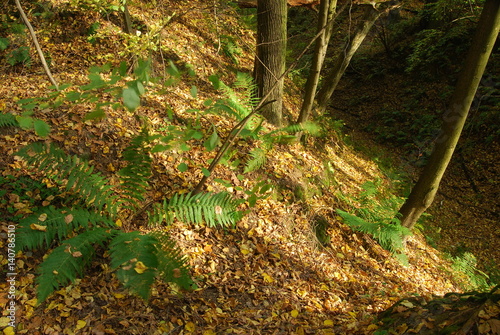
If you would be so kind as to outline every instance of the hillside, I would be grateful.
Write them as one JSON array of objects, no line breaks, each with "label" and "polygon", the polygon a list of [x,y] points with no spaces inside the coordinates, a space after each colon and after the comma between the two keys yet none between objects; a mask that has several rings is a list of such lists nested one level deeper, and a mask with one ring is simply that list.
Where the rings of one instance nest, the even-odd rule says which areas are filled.
[{"label": "hillside", "polygon": [[[225,229],[204,224],[186,224],[176,219],[172,225],[163,227],[187,257],[194,284],[191,291],[157,281],[147,302],[125,290],[109,266],[109,254],[103,252],[91,262],[85,275],[70,285],[58,290],[40,305],[36,299],[36,276],[43,252],[21,252],[15,256],[16,288],[16,334],[372,334],[377,328],[373,318],[402,298],[418,295],[426,297],[462,291],[462,284],[441,252],[430,246],[419,231],[409,237],[406,244],[408,264],[404,265],[369,236],[353,232],[334,210],[341,209],[351,213],[365,205],[360,199],[367,181],[376,184],[376,199],[387,197],[398,187],[366,153],[355,150],[333,119],[325,118],[320,136],[308,138],[307,143],[278,143],[273,146],[264,167],[244,174],[245,164],[250,158],[249,152],[263,140],[238,140],[233,151],[233,160],[241,163],[218,165],[203,191],[215,192],[226,191],[236,198],[247,200],[239,206],[248,212],[234,227]],[[223,114],[205,113],[207,100],[216,101],[224,96],[212,86],[214,73],[229,86],[237,79],[237,72],[252,74],[254,34],[232,6],[226,4],[215,7],[212,2],[194,1],[134,2],[129,8],[133,24],[141,32],[131,36],[121,32],[121,17],[112,11],[97,13],[98,2],[82,1],[88,7],[78,7],[74,2],[50,1],[26,8],[42,48],[50,58],[51,69],[59,84],[68,83],[81,87],[89,82],[89,68],[110,62],[116,68],[124,60],[130,65],[140,57],[151,56],[152,78],[159,77],[147,86],[136,117],[125,108],[102,107],[104,117],[89,120],[85,117],[96,108],[96,102],[74,103],[66,101],[57,107],[35,108],[34,115],[52,128],[48,137],[42,138],[33,131],[14,127],[0,127],[0,145],[2,249],[8,248],[4,238],[15,217],[28,216],[37,207],[48,207],[64,200],[64,192],[53,198],[36,180],[51,183],[14,154],[28,143],[43,141],[52,143],[90,162],[100,174],[119,185],[117,171],[124,166],[123,153],[131,138],[140,133],[144,121],[152,134],[166,136],[187,125],[196,125],[203,138],[189,138],[189,150],[177,147],[153,154],[153,171],[144,204],[177,194],[186,194],[196,187],[215,152],[205,150],[205,141],[216,130],[223,139],[237,122]],[[52,91],[34,50],[30,48],[30,64],[0,65],[0,111],[20,115],[24,112],[17,102],[23,99],[48,96]],[[123,212],[121,230],[150,232],[145,213]],[[285,106],[292,119],[299,111],[301,90],[288,80]],[[8,294],[2,293],[0,303],[4,311],[0,321],[4,334],[15,334],[8,326]],[[252,206],[245,190],[262,189],[262,184],[269,184]],[[10,2],[3,18],[14,21],[15,7]],[[97,89],[100,101],[112,101],[112,93]],[[132,66],[118,84],[124,85],[132,75]],[[4,274],[9,261],[2,253],[0,260]],[[37,185],[39,191],[21,192],[31,185]],[[8,284],[2,281],[0,286],[7,292]],[[275,130],[272,126],[265,124],[265,131]]]}]

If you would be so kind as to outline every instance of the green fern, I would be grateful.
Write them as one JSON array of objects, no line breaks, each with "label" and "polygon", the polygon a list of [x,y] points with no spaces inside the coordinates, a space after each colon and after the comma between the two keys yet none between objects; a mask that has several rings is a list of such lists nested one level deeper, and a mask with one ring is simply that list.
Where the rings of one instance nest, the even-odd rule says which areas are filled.
[{"label": "green fern", "polygon": [[250,151],[249,155],[252,157],[250,158],[246,164],[244,171],[244,173],[246,173],[254,171],[258,169],[263,166],[266,162],[267,160],[266,155],[268,151],[268,150],[261,148],[257,147]]},{"label": "green fern", "polygon": [[66,155],[63,151],[53,145],[40,143],[32,143],[19,151],[17,155],[25,159],[30,165],[35,167],[53,180],[69,192],[76,195],[90,208],[95,208],[100,211],[106,208],[106,210],[112,217],[116,215],[118,203],[117,198],[113,193],[112,187],[109,184],[107,179],[103,177],[98,173],[94,173],[94,167],[89,165],[87,161],[82,161],[79,157]]},{"label": "green fern", "polygon": [[402,252],[404,248],[404,236],[408,235],[412,232],[408,228],[401,226],[398,222],[390,223],[378,222],[374,223],[368,222],[354,215],[348,213],[339,209],[335,210],[353,230],[372,235],[380,244],[383,248],[394,254],[397,254]]},{"label": "green fern", "polygon": [[180,249],[174,241],[169,238],[167,234],[160,232],[153,232],[152,234],[158,241],[155,245],[158,258],[158,273],[164,281],[175,283],[184,289],[190,289],[193,283],[189,275],[189,268],[187,265],[187,259],[180,253]]},{"label": "green fern", "polygon": [[[247,74],[238,72],[235,82],[233,83],[234,89],[226,85],[214,76],[210,77],[216,88],[222,91],[226,98],[217,101],[213,107],[209,110],[210,112],[217,111],[221,111],[226,113],[230,116],[235,117],[238,121],[243,119],[245,117],[256,107],[259,100],[256,95],[256,90],[257,88],[251,76]],[[241,92],[237,92],[236,90],[241,90]]]},{"label": "green fern", "polygon": [[165,281],[177,283],[182,287],[188,289],[191,284],[191,280],[189,276],[189,270],[186,264],[186,260],[180,254],[179,249],[172,240],[158,233],[149,234],[145,235],[138,232],[131,232],[129,233],[123,233],[115,237],[110,245],[111,267],[117,270],[117,276],[124,286],[144,299],[148,299],[150,294],[150,289],[157,275],[161,276]]},{"label": "green fern", "polygon": [[162,204],[157,204],[152,214],[150,214],[150,223],[160,224],[164,221],[168,224],[172,224],[174,217],[186,223],[191,223],[200,224],[205,222],[212,227],[218,224],[224,227],[229,226],[234,226],[239,217],[239,212],[236,211],[237,204],[228,193],[223,192],[218,194],[206,193],[201,193],[194,195],[190,193],[181,195],[176,194],[169,200],[164,200]]},{"label": "green fern", "polygon": [[116,225],[107,217],[87,209],[75,208],[76,209],[62,208],[55,208],[53,206],[42,208],[32,215],[20,221],[20,224],[17,230],[16,245],[17,250],[47,249],[54,242],[60,242],[76,232],[86,231],[98,227],[107,227],[112,228]]},{"label": "green fern", "polygon": [[129,233],[123,233],[115,237],[110,244],[111,267],[116,270],[117,276],[126,288],[137,294],[145,300],[149,298],[150,288],[154,282],[158,265],[158,261],[155,244],[158,242],[152,235],[143,235],[139,232],[131,232]]},{"label": "green fern", "polygon": [[126,207],[131,208],[136,208],[144,198],[145,193],[149,185],[148,181],[151,175],[151,168],[152,160],[150,156],[150,151],[146,144],[149,143],[149,136],[146,130],[132,140],[130,145],[124,150],[123,155],[124,160],[128,162],[127,166],[119,171],[122,182],[122,186],[124,190],[123,194],[126,198],[127,203]]},{"label": "green fern", "polygon": [[4,127],[19,126],[19,124],[16,119],[14,115],[10,113],[0,113],[0,127]]},{"label": "green fern", "polygon": [[74,281],[78,276],[82,276],[84,269],[90,262],[94,256],[96,244],[101,245],[117,232],[106,228],[98,228],[80,234],[73,238],[66,240],[58,247],[53,250],[39,267],[39,275],[36,280],[37,284],[37,297],[40,302],[45,300],[53,291]]}]

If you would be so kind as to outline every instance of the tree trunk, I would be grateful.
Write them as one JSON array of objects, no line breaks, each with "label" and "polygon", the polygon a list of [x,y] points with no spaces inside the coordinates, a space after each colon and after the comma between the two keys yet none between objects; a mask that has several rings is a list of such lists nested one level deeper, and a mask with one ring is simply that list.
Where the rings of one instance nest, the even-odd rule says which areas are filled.
[{"label": "tree trunk", "polygon": [[432,203],[436,194],[443,175],[451,159],[461,133],[473,99],[499,32],[500,22],[500,0],[487,0],[481,14],[476,32],[460,75],[448,109],[444,116],[441,131],[429,160],[416,184],[413,188],[410,195],[399,211],[402,216],[401,224],[406,227],[412,229],[421,215]]},{"label": "tree trunk", "polygon": [[35,32],[24,11],[21,5],[20,0],[15,0],[15,3],[20,13],[23,20],[28,28],[29,31],[36,49],[40,59],[42,63],[42,65],[49,79],[54,86],[57,91],[59,91],[58,85],[51,72],[47,64],[44,56],[40,46],[37,39]]},{"label": "tree trunk", "polygon": [[333,69],[324,81],[325,83],[318,93],[318,105],[321,114],[325,111],[327,104],[331,97],[353,56],[367,35],[376,20],[380,17],[383,12],[378,10],[372,6],[367,5],[364,14],[356,28],[353,36],[347,43],[345,47],[337,58]]},{"label": "tree trunk", "polygon": [[308,119],[313,106],[322,67],[328,45],[330,39],[334,21],[333,19],[335,15],[337,0],[321,0],[319,14],[317,30],[318,28],[318,33],[322,31],[321,35],[317,40],[315,46],[314,56],[309,75],[305,87],[305,93],[303,102],[297,122],[298,123],[306,122]]},{"label": "tree trunk", "polygon": [[[268,104],[262,109],[262,113],[269,122],[277,126],[281,126],[282,122],[282,114],[283,78],[279,79],[283,73],[285,69],[286,37],[287,21],[287,5],[286,0],[258,0],[257,19],[257,53],[254,66],[254,74],[258,89],[258,97],[264,97],[272,89],[272,93],[267,100],[273,102]],[[278,81],[277,85],[274,84]]]},{"label": "tree trunk", "polygon": [[135,34],[134,30],[132,26],[132,21],[130,13],[128,9],[128,5],[127,2],[123,2],[123,13],[122,13],[124,21],[125,31],[126,33],[131,35],[134,34]]}]

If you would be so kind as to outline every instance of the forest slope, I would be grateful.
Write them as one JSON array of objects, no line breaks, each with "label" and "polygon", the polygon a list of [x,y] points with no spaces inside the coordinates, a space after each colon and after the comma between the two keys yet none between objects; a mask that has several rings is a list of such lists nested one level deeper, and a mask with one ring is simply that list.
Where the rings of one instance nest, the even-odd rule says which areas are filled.
[{"label": "forest slope", "polygon": [[[308,145],[282,144],[274,146],[264,167],[241,178],[243,166],[220,166],[213,177],[232,181],[234,188],[210,182],[206,190],[227,190],[237,197],[246,197],[237,187],[251,188],[261,179],[273,187],[233,229],[225,230],[177,222],[166,228],[188,258],[197,289],[179,292],[178,288],[161,283],[155,284],[150,301],[146,302],[124,291],[114,274],[98,259],[91,264],[87,275],[52,295],[46,302],[37,306],[35,289],[36,267],[41,261],[39,253],[21,253],[16,256],[18,300],[16,334],[365,334],[374,332],[373,318],[401,298],[415,294],[427,296],[461,290],[451,275],[450,264],[418,234],[409,237],[407,244],[408,266],[403,265],[369,237],[352,231],[335,213],[336,207],[350,211],[360,204],[356,199],[366,181],[379,182],[383,194],[392,184],[374,162],[345,144],[338,133],[326,127],[326,135],[310,139]],[[143,36],[158,28],[156,39],[127,37],[119,32],[120,21],[116,13],[101,14],[55,1],[41,11],[52,16],[36,15],[41,8],[30,8],[30,19],[34,24],[43,50],[50,55],[53,74],[59,82],[86,83],[89,67],[111,61],[116,67],[121,60],[132,61],[135,55],[149,54],[144,48],[162,44],[162,51],[153,52],[153,76],[167,76],[169,58],[180,68],[195,71],[167,90],[149,87],[139,110],[155,132],[162,133],[167,125],[177,125],[192,119],[192,108],[203,108],[203,100],[220,98],[207,77],[216,73],[229,84],[235,77],[235,70],[250,73],[252,69],[253,32],[244,25],[235,24],[236,11],[230,6],[215,7],[204,1],[166,1],[157,6],[137,1],[130,9],[134,24],[142,29]],[[1,209],[3,230],[11,223],[11,215],[27,215],[33,206],[47,206],[54,200],[41,193],[20,194],[17,179],[27,183],[27,168],[13,153],[26,144],[35,141],[49,141],[90,161],[100,173],[111,178],[121,163],[121,153],[132,135],[140,132],[139,121],[125,110],[107,110],[103,120],[85,121],[85,117],[94,107],[90,104],[63,104],[60,108],[36,110],[36,116],[48,123],[52,129],[47,139],[42,139],[33,132],[13,127],[0,127],[0,165],[2,177],[14,176],[12,181],[3,183]],[[176,168],[184,161],[195,167],[205,166],[213,154],[203,150],[203,143],[192,143],[193,148],[187,156],[178,151],[155,154],[151,190],[147,198],[154,201],[158,196],[191,191],[203,175],[198,167],[181,172]],[[48,94],[51,89],[35,55],[31,51],[32,65],[2,65],[0,76],[0,111],[19,115],[22,111],[15,101]],[[221,116],[206,114],[201,121],[207,134],[215,124],[227,130],[232,121]],[[286,107],[292,115],[298,112],[300,96],[291,94],[286,99]],[[254,143],[239,140],[236,151],[243,162]],[[148,231],[142,217],[124,224],[122,229]],[[328,236],[322,247],[314,230],[321,223]],[[2,293],[0,304],[4,309],[9,300]],[[298,92],[289,82],[288,92]],[[2,255],[2,267],[8,263]],[[5,316],[0,327],[6,327]]]}]

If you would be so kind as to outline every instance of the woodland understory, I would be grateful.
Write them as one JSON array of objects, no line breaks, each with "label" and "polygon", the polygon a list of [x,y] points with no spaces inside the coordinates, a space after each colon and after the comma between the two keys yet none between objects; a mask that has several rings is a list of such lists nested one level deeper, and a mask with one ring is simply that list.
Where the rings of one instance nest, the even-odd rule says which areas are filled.
[{"label": "woodland understory", "polygon": [[[400,246],[387,237],[354,229],[372,220],[382,225],[392,220],[427,159],[441,116],[452,90],[458,65],[442,68],[429,61],[427,70],[402,71],[398,51],[405,48],[403,39],[384,46],[385,26],[377,24],[358,51],[338,85],[324,115],[313,115],[311,126],[295,129],[312,50],[297,58],[313,36],[317,11],[302,7],[289,8],[287,65],[297,65],[284,80],[283,108],[285,128],[276,127],[261,118],[252,119],[213,171],[208,168],[236,124],[258,103],[251,92],[255,49],[255,10],[238,7],[236,1],[132,1],[127,7],[136,33],[124,33],[123,2],[116,2],[47,0],[21,2],[61,91],[54,91],[12,0],[1,11],[0,113],[14,115],[12,119],[0,117],[0,219],[1,225],[0,328],[5,335],[18,334],[437,334],[469,328],[468,334],[500,334],[499,265],[500,259],[498,218],[499,188],[498,44],[492,56],[469,117],[472,126],[466,128],[431,208]],[[84,271],[70,281],[58,284],[58,270],[41,276],[43,264],[56,250],[79,261],[89,255]],[[53,214],[68,231],[62,239],[62,228],[49,239],[19,235],[45,232]],[[354,7],[347,8],[336,27],[340,31],[348,30],[359,15]],[[342,47],[344,35],[334,32],[325,65],[331,67],[336,52]],[[15,328],[10,324],[11,284],[5,280],[15,271]],[[67,240],[86,236],[93,248],[78,250]],[[120,263],[129,244],[128,256],[143,247],[158,258],[152,260],[139,253]],[[10,234],[17,229],[17,251],[14,258],[8,255]],[[423,3],[408,0],[406,15],[413,15]],[[181,212],[182,200],[188,206],[207,205],[205,209]],[[205,176],[199,198],[189,198]],[[143,273],[151,273],[151,283],[138,280]],[[172,257],[174,265],[162,263],[162,257]],[[301,140],[291,135],[305,133]]]}]

